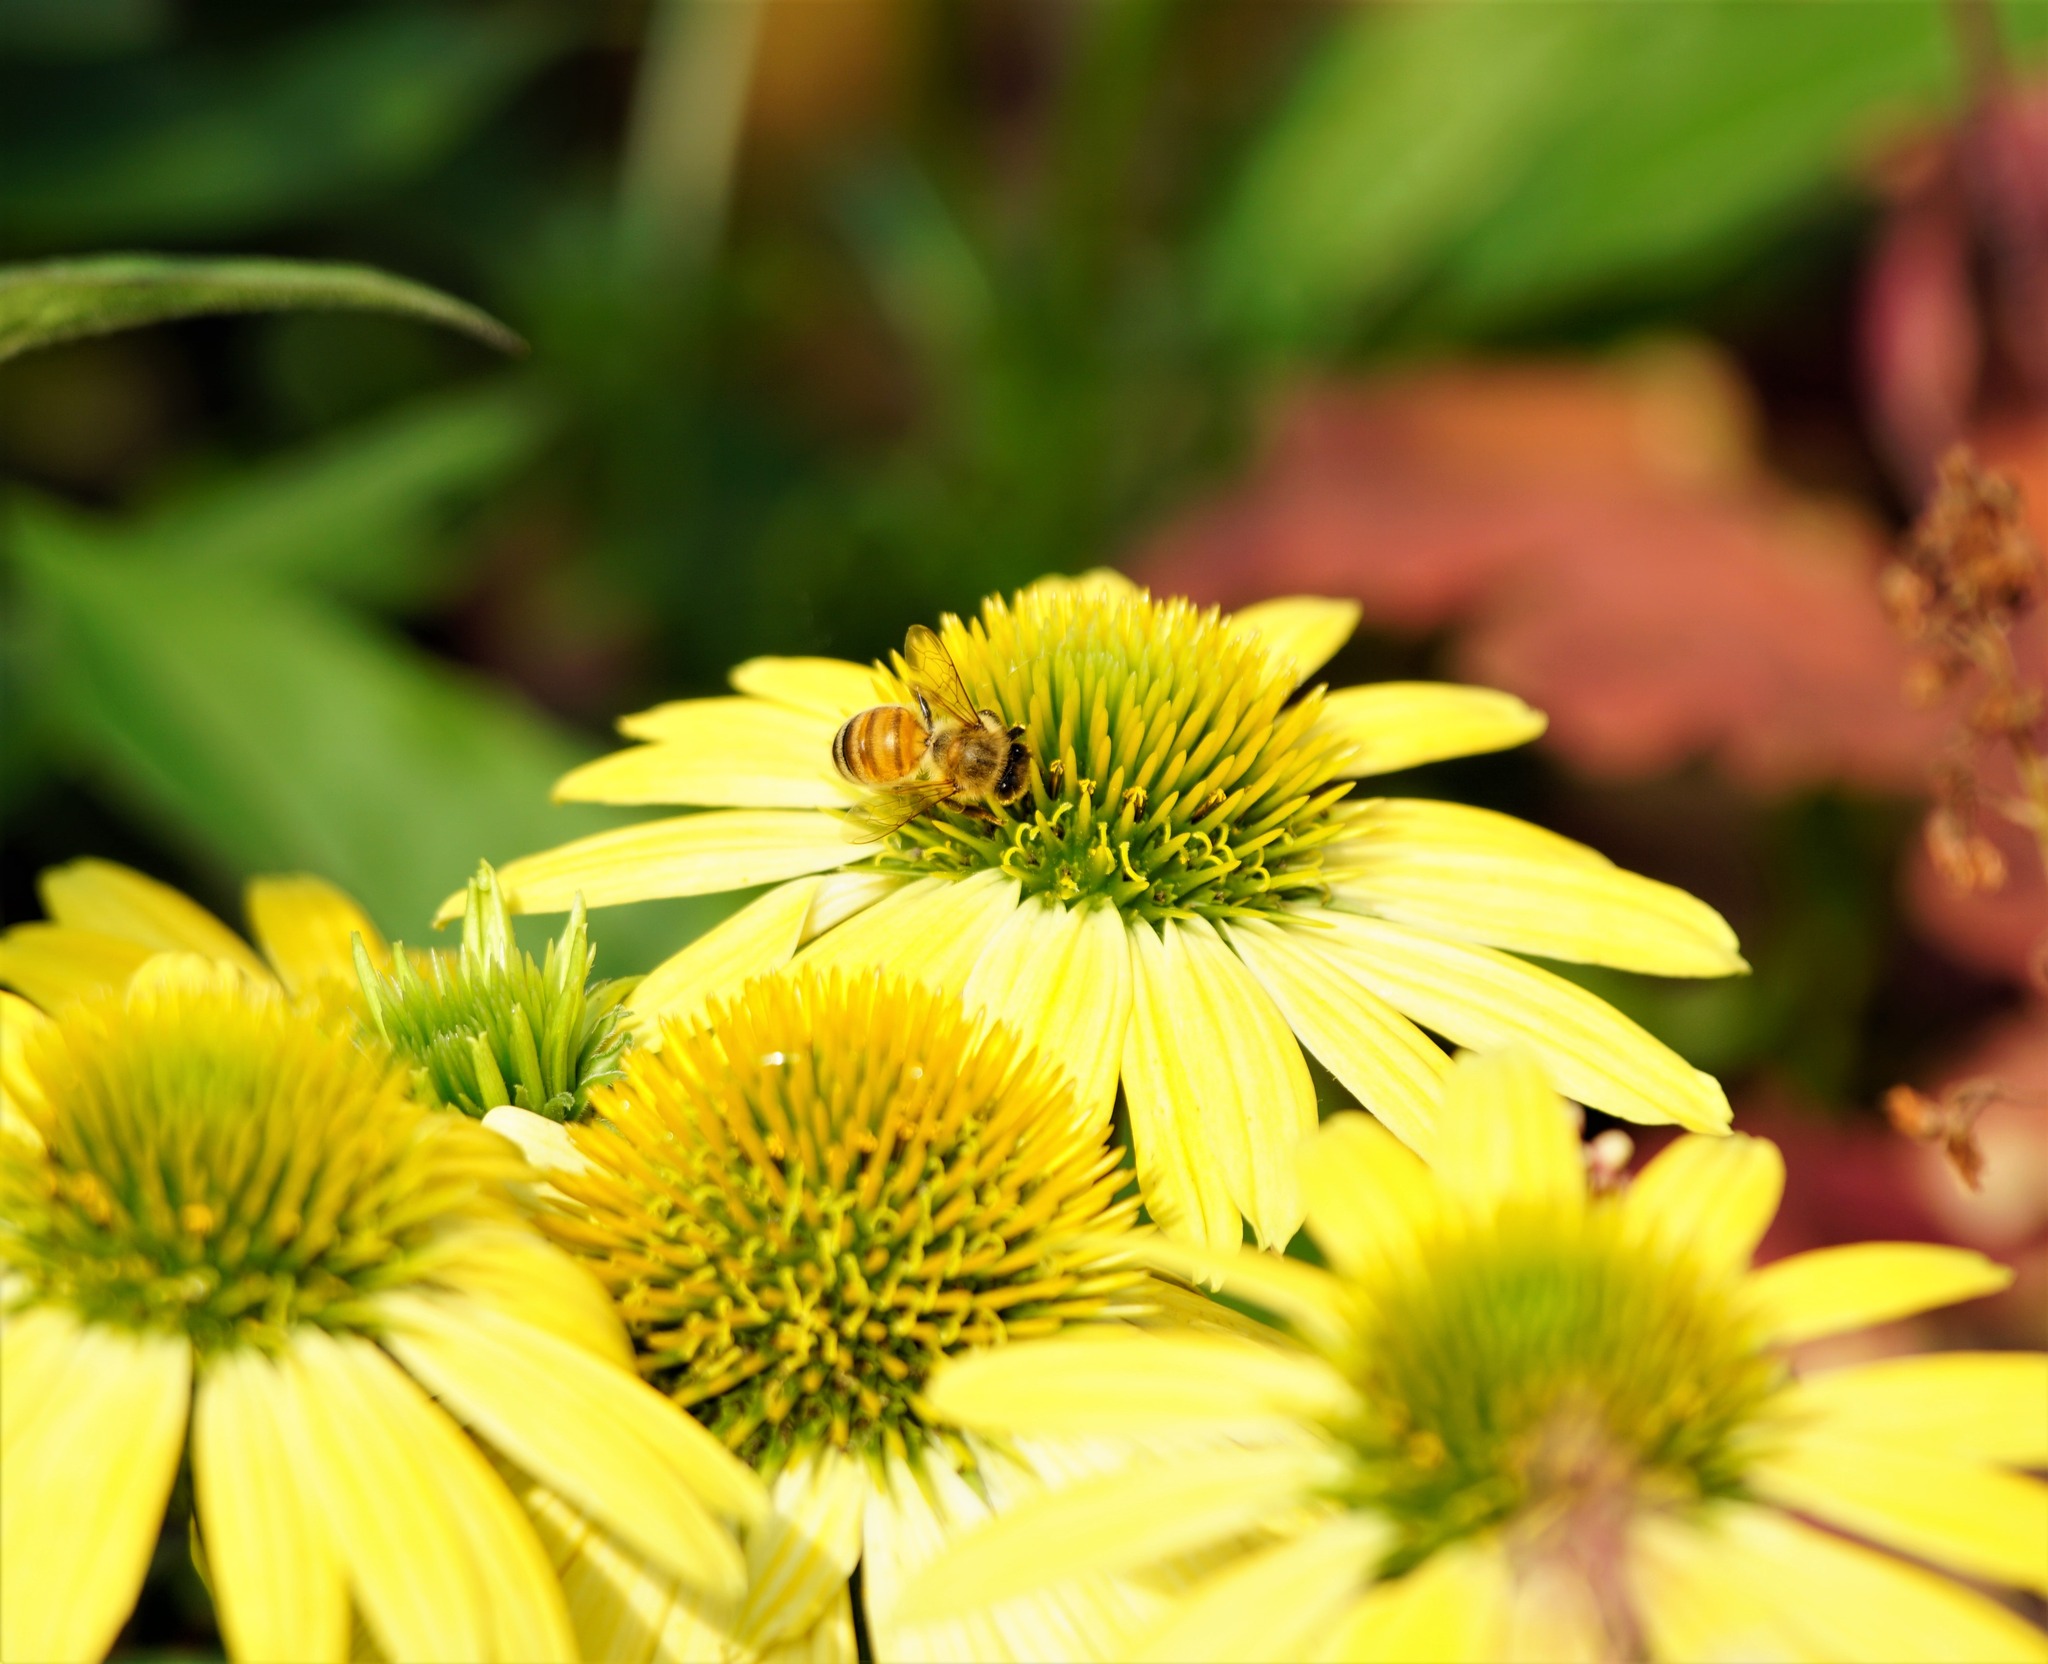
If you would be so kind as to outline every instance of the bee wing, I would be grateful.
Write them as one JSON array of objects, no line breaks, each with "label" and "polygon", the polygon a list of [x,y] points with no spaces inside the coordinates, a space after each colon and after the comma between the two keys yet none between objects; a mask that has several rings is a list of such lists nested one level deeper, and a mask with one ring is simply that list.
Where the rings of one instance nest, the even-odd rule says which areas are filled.
[{"label": "bee wing", "polygon": [[845,823],[850,841],[858,843],[879,842],[944,800],[954,795],[954,786],[944,779],[916,782],[904,787],[874,793],[847,811]]},{"label": "bee wing", "polygon": [[956,666],[938,634],[924,625],[912,625],[906,636],[904,656],[911,685],[956,721],[971,726],[977,721],[977,712],[967,694]]}]

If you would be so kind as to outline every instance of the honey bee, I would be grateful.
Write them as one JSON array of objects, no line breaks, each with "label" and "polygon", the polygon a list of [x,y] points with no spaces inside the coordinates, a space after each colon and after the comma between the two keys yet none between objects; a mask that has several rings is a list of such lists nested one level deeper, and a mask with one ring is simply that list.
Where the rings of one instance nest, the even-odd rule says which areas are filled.
[{"label": "honey bee", "polygon": [[948,651],[934,631],[919,624],[909,629],[903,654],[916,709],[901,705],[876,706],[849,717],[834,737],[831,756],[841,777],[872,794],[849,813],[848,824],[855,842],[877,842],[942,803],[1007,805],[1024,796],[1030,781],[1030,752],[1022,725],[1005,727],[998,712],[974,708]]}]

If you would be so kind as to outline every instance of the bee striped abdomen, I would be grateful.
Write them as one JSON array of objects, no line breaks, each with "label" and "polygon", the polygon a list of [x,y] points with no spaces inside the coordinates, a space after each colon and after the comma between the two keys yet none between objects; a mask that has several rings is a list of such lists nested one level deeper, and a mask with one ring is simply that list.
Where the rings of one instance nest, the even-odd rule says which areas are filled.
[{"label": "bee striped abdomen", "polygon": [[872,707],[849,718],[835,735],[832,747],[833,763],[842,777],[855,784],[873,788],[898,784],[922,766],[928,742],[928,731],[917,712],[898,705]]}]

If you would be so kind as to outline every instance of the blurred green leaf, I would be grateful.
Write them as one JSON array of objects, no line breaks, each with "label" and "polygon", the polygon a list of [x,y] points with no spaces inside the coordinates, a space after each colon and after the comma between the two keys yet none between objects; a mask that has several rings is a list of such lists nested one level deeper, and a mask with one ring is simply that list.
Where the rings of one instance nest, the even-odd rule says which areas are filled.
[{"label": "blurred green leaf", "polygon": [[363,266],[254,259],[198,259],[152,255],[112,255],[0,269],[0,362],[34,348],[163,321],[205,314],[321,308],[392,312],[458,329],[504,351],[524,351],[520,338],[481,310],[426,286]]},{"label": "blurred green leaf", "polygon": [[169,0],[0,0],[0,51],[53,58],[97,56],[156,47],[168,36],[172,20]]},{"label": "blurred green leaf", "polygon": [[67,99],[15,77],[10,96],[0,100],[0,140],[9,161],[0,172],[0,223],[9,242],[51,245],[144,237],[240,234],[281,222],[306,220],[341,194],[396,182],[438,161],[502,105],[507,95],[570,40],[572,10],[382,6],[352,9],[226,65],[187,53],[161,53],[68,88]]}]

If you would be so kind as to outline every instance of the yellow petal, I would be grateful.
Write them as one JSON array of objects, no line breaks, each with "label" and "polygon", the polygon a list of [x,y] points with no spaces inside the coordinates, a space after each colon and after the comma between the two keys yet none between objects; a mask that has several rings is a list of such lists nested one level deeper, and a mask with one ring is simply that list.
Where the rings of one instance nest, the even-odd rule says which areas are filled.
[{"label": "yellow petal", "polygon": [[1930,1244],[1869,1242],[1806,1251],[1777,1261],[1757,1271],[1745,1285],[1772,1339],[1788,1344],[1873,1325],[2003,1290],[2012,1283],[2012,1271],[1971,1250]]},{"label": "yellow petal", "polygon": [[905,887],[911,881],[902,875],[894,873],[843,870],[824,875],[803,926],[801,941],[807,943],[832,930]]},{"label": "yellow petal", "polygon": [[1028,595],[1074,595],[1118,599],[1144,594],[1146,590],[1121,573],[1111,568],[1099,567],[1089,569],[1078,575],[1048,574],[1025,586],[1021,593]]},{"label": "yellow petal", "polygon": [[1788,1447],[1754,1464],[1746,1480],[1756,1494],[1876,1541],[1976,1577],[2048,1593],[2048,1485],[2037,1479],[1966,1460],[1836,1436],[1830,1428],[1804,1432]]},{"label": "yellow petal", "polygon": [[6,1597],[0,1601],[0,1658],[27,1662],[86,1660],[103,1657],[132,1608],[151,1559],[184,1443],[190,1387],[191,1347],[183,1337],[131,1334],[87,1324],[75,1332],[61,1400],[44,1404],[29,1437],[15,1436],[0,1471],[0,1567],[4,1567]]},{"label": "yellow petal", "polygon": [[1369,776],[1440,760],[1504,749],[1528,742],[1543,733],[1548,719],[1511,695],[1489,689],[1428,682],[1389,683],[1344,688],[1328,694],[1305,744],[1326,738],[1341,739],[1353,748],[1343,773]]},{"label": "yellow petal", "polygon": [[1226,1188],[1262,1246],[1284,1247],[1302,1222],[1303,1208],[1295,1167],[1295,1147],[1316,1125],[1314,1090],[1301,1050],[1281,1013],[1244,964],[1207,920],[1163,921],[1160,933],[1182,1071],[1192,1097],[1184,1113],[1199,1116],[1206,1153],[1219,1163]]},{"label": "yellow petal", "polygon": [[1106,1131],[1111,1121],[1131,1001],[1129,950],[1119,913],[1108,905],[1074,910],[1044,897],[1019,904],[988,943],[966,983],[964,1003],[1007,1024],[1074,1080],[1076,1121],[1083,1127]]},{"label": "yellow petal", "polygon": [[[731,670],[728,680],[737,691],[805,712],[836,726],[852,714],[880,703],[893,702],[894,697],[872,668],[842,660],[812,657],[756,657]],[[622,729],[649,739],[663,737],[640,726],[644,722],[651,724],[657,713],[647,713],[641,718],[628,718],[635,726]],[[829,749],[831,734],[824,736]]]},{"label": "yellow petal", "polygon": [[960,995],[980,958],[1019,903],[1017,881],[990,869],[962,879],[924,878],[907,885],[815,939],[800,954],[799,963],[822,970],[882,971]]},{"label": "yellow petal", "polygon": [[1583,1211],[1586,1179],[1577,1130],[1564,1104],[1528,1051],[1517,1048],[1489,1055],[1467,1054],[1459,1059],[1447,1082],[1434,1169],[1444,1192],[1480,1221],[1491,1221],[1504,1205],[1540,1208],[1562,1218],[1575,1217]]},{"label": "yellow petal", "polygon": [[793,955],[823,879],[809,876],[774,887],[657,966],[633,990],[626,1007],[645,1034],[664,1022],[692,1023],[714,995],[733,990],[753,976],[782,968]]},{"label": "yellow petal", "polygon": [[1223,1664],[1262,1664],[1271,1659],[1309,1656],[1358,1597],[1391,1532],[1385,1524],[1368,1516],[1348,1515],[1326,1521],[1301,1535],[1243,1557],[1209,1577],[1174,1607],[1168,1620],[1147,1632],[1127,1656],[1145,1664],[1175,1664],[1195,1657]]},{"label": "yellow petal", "polygon": [[553,799],[627,805],[678,804],[764,808],[827,808],[844,806],[852,793],[837,777],[832,761],[834,725],[816,714],[754,698],[730,697],[677,702],[626,720],[621,727],[653,741],[600,757],[562,776],[552,790]]},{"label": "yellow petal", "polygon": [[1321,954],[1321,931],[1250,918],[1225,925],[1226,937],[1274,1001],[1293,1032],[1353,1096],[1411,1148],[1427,1156],[1434,1148],[1437,1107],[1451,1059],[1431,1039],[1351,974],[1344,961]]},{"label": "yellow petal", "polygon": [[1276,1419],[1331,1418],[1355,1407],[1355,1395],[1341,1376],[1317,1357],[1271,1342],[1254,1342],[1215,1332],[1179,1333],[1099,1325],[1073,1330],[1056,1337],[967,1354],[940,1365],[926,1391],[936,1416],[982,1431],[1051,1434],[1141,1434],[1170,1426],[1224,1424],[1262,1426]]},{"label": "yellow petal", "polygon": [[747,1533],[747,1593],[734,1633],[747,1646],[762,1647],[798,1638],[825,1617],[835,1597],[844,1593],[860,1555],[864,1515],[870,1482],[857,1460],[824,1450],[795,1460],[778,1475],[771,1489],[768,1515]]},{"label": "yellow petal", "polygon": [[343,1661],[349,1656],[350,1611],[342,1560],[313,1497],[293,1467],[285,1425],[292,1412],[286,1387],[274,1363],[258,1352],[242,1348],[211,1360],[201,1376],[193,1414],[193,1472],[196,1497],[216,1608],[230,1654],[239,1661]]},{"label": "yellow petal", "polygon": [[1963,1659],[1993,1664],[2048,1660],[2048,1639],[2010,1610],[1949,1580],[1764,1508],[1724,1504],[1696,1524],[1651,1515],[1638,1530],[1634,1558],[1638,1601],[1655,1657],[1674,1660],[1779,1658],[1879,1661],[1889,1664],[1950,1664]]},{"label": "yellow petal", "polygon": [[469,1425],[581,1510],[684,1581],[734,1598],[744,1589],[744,1567],[734,1538],[713,1519],[711,1510],[738,1518],[759,1518],[766,1502],[755,1476],[701,1425],[641,1379],[539,1329],[475,1305],[393,1294],[380,1302],[392,1350]]},{"label": "yellow petal", "polygon": [[303,996],[322,980],[337,979],[353,988],[357,982],[352,940],[359,936],[374,967],[387,969],[390,957],[386,940],[354,898],[326,880],[308,875],[272,875],[252,879],[245,890],[245,910],[255,941],[290,993]]},{"label": "yellow petal", "polygon": [[[14,994],[0,991],[0,1134],[22,1138],[39,1148],[43,1141],[32,1119],[44,1105],[43,1095],[31,1071],[27,1056],[32,1042],[39,1042],[55,1028],[41,1010]],[[5,953],[4,939],[0,939],[0,955]]]},{"label": "yellow petal", "polygon": [[1519,1567],[1509,1592],[1501,1657],[1516,1664],[1610,1664],[1616,1654],[1593,1589],[1581,1566],[1560,1557],[1537,1557]]},{"label": "yellow petal", "polygon": [[1390,1664],[1474,1664],[1503,1657],[1511,1578],[1504,1553],[1491,1543],[1477,1542],[1441,1550],[1400,1578],[1373,1588],[1341,1619],[1321,1658]]},{"label": "yellow petal", "polygon": [[1341,959],[1355,975],[1406,1016],[1459,1045],[1482,1051],[1520,1044],[1534,1053],[1557,1089],[1583,1103],[1638,1122],[1677,1122],[1693,1131],[1725,1130],[1731,1115],[1721,1086],[1598,998],[1554,975],[1487,948],[1452,942],[1388,922],[1328,911],[1314,915],[1330,926],[1325,955]]},{"label": "yellow petal", "polygon": [[0,1467],[11,1461],[19,1445],[44,1411],[68,1402],[76,1393],[68,1378],[73,1371],[88,1374],[99,1357],[97,1328],[87,1332],[66,1307],[48,1304],[0,1312]]},{"label": "yellow petal", "polygon": [[2035,1468],[2048,1467],[2048,1353],[1956,1352],[1890,1358],[1810,1376],[1796,1390],[1802,1413],[1831,1434],[1932,1453]]},{"label": "yellow petal", "polygon": [[1260,1307],[1290,1324],[1321,1351],[1340,1354],[1349,1344],[1355,1313],[1352,1296],[1342,1280],[1302,1261],[1238,1246],[1216,1251],[1171,1237],[1144,1235],[1118,1242],[1116,1246],[1133,1260],[1182,1279],[1215,1288],[1233,1298]]},{"label": "yellow petal", "polygon": [[120,991],[135,971],[153,955],[153,950],[127,939],[50,923],[32,922],[12,927],[0,935],[0,982],[17,990],[45,1010],[54,1010],[69,1000]]},{"label": "yellow petal", "polygon": [[[633,1352],[614,1303],[589,1270],[527,1228],[508,1225],[476,1225],[444,1236],[413,1261],[421,1281],[489,1305],[508,1316],[542,1328],[598,1357],[631,1368]],[[507,1107],[502,1114],[523,1117],[527,1112]]]},{"label": "yellow petal", "polygon": [[590,1163],[572,1141],[565,1125],[511,1104],[492,1107],[482,1118],[482,1126],[513,1143],[527,1163],[541,1172],[557,1171],[579,1173],[587,1170]]},{"label": "yellow petal", "polygon": [[1325,870],[1341,869],[1351,852],[1389,839],[1406,847],[1439,846],[1469,853],[1538,860],[1554,866],[1575,864],[1595,870],[1613,870],[1614,863],[1594,848],[1510,814],[1442,800],[1379,797],[1346,799],[1334,807],[1331,815],[1347,828],[1325,857]]},{"label": "yellow petal", "polygon": [[1741,1275],[1777,1209],[1784,1186],[1784,1161],[1773,1143],[1735,1133],[1725,1138],[1680,1137],[1660,1151],[1635,1178],[1621,1203],[1628,1229],[1634,1240],[1657,1244],[1666,1253],[1686,1256],[1718,1276]]},{"label": "yellow petal", "polygon": [[1669,976],[1718,976],[1746,970],[1733,931],[1716,911],[1681,889],[1617,868],[1596,853],[1533,828],[1518,838],[1508,817],[1390,812],[1385,802],[1367,807],[1325,857],[1328,878],[1339,905],[1441,934],[1533,955]]},{"label": "yellow petal", "polygon": [[[862,850],[846,842],[839,820],[816,811],[738,810],[710,812],[644,823],[603,832],[509,863],[498,872],[500,882],[518,912],[567,911],[579,893],[591,907],[666,897],[706,894],[767,884],[834,868],[860,857]],[[457,892],[442,904],[436,923],[460,917],[467,892]]]},{"label": "yellow petal", "polygon": [[1183,1451],[1170,1461],[1136,1457],[1128,1466],[1028,1498],[953,1542],[905,1591],[895,1613],[903,1622],[917,1622],[973,1610],[1076,1575],[1139,1569],[1232,1538],[1294,1513],[1318,1488],[1336,1479],[1342,1467],[1331,1451],[1310,1446]]},{"label": "yellow petal", "polygon": [[356,1336],[332,1336],[307,1325],[296,1330],[282,1361],[290,1408],[284,1423],[296,1471],[315,1495],[348,1570],[352,1595],[386,1657],[485,1660],[569,1659],[575,1646],[559,1584],[530,1524],[478,1450],[376,1346]]},{"label": "yellow petal", "polygon": [[1132,975],[1132,1003],[1121,1067],[1135,1165],[1148,1212],[1165,1230],[1218,1251],[1233,1252],[1242,1240],[1242,1222],[1225,1184],[1220,1163],[1207,1148],[1200,1107],[1184,1071],[1180,1040],[1184,1017],[1175,1004],[1177,984],[1159,931],[1135,918],[1126,927]]},{"label": "yellow petal", "polygon": [[1443,1212],[1441,1189],[1421,1160],[1380,1125],[1363,1114],[1346,1112],[1328,1118],[1299,1149],[1298,1160],[1310,1233],[1332,1267],[1353,1278],[1370,1278],[1392,1267],[1411,1265],[1423,1251]]},{"label": "yellow petal", "polygon": [[38,890],[51,920],[65,926],[128,940],[154,951],[190,953],[230,963],[259,980],[272,980],[270,971],[242,939],[210,913],[178,891],[123,865],[86,857],[46,871],[38,878]]},{"label": "yellow petal", "polygon": [[1271,654],[1290,665],[1296,682],[1304,681],[1322,667],[1354,634],[1363,608],[1356,601],[1304,596],[1277,598],[1242,608],[1231,615],[1231,623],[1260,636]]}]

